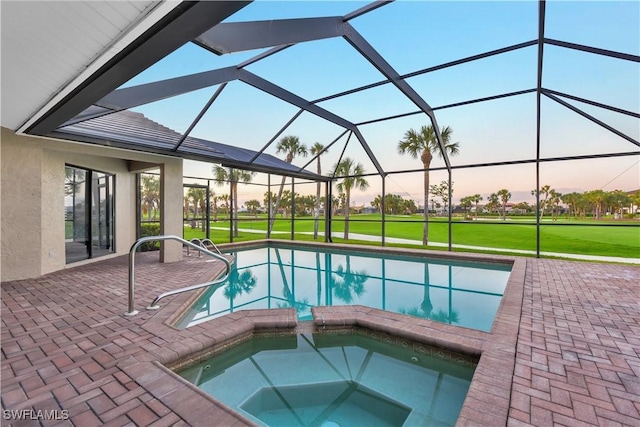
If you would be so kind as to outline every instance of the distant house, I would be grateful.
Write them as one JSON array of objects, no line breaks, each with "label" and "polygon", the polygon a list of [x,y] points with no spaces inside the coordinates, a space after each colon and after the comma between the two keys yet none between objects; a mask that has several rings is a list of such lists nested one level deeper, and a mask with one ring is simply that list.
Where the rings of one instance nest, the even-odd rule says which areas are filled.
[{"label": "distant house", "polygon": [[[624,207],[623,208],[623,214],[637,214],[640,210],[640,206],[631,202],[630,206]],[[631,191],[625,192],[626,195],[633,199],[640,193],[640,189],[636,189]]]},{"label": "distant house", "polygon": [[466,213],[466,209],[459,205],[455,205],[452,210],[452,213],[457,214],[462,214]]},{"label": "distant house", "polygon": [[356,205],[352,205],[351,209],[351,213],[356,214],[367,214],[378,213],[378,211],[375,207],[363,205],[357,206]]}]

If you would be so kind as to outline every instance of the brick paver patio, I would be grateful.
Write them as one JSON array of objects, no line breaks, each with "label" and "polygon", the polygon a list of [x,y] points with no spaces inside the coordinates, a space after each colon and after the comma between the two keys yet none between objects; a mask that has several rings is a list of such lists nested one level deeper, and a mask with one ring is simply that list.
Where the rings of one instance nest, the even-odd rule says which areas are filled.
[{"label": "brick paver patio", "polygon": [[518,340],[516,367],[513,381],[509,424],[514,426],[523,424],[580,426],[589,425],[615,426],[620,425],[640,426],[640,269],[636,267],[546,260],[529,260]]},{"label": "brick paver patio", "polygon": [[[179,363],[192,355],[230,344],[257,331],[291,331],[298,324],[293,310],[239,312],[181,331],[169,326],[166,321],[195,296],[183,294],[161,301],[162,309],[156,312],[142,310],[159,292],[210,279],[223,267],[192,256],[177,264],[157,264],[157,254],[140,254],[137,269],[137,306],[142,312],[133,318],[123,316],[127,306],[127,257],[119,257],[61,271],[34,279],[2,283],[2,354],[1,364],[3,425],[111,425],[246,425],[251,423],[167,371],[162,365]],[[440,343],[449,343],[451,348],[482,355],[458,424],[463,425],[640,425],[640,268],[631,266],[519,258],[515,275],[523,278],[510,284],[491,333],[473,331],[358,307],[349,312],[322,307],[324,321],[355,325]],[[58,420],[31,420],[54,415]]]}]

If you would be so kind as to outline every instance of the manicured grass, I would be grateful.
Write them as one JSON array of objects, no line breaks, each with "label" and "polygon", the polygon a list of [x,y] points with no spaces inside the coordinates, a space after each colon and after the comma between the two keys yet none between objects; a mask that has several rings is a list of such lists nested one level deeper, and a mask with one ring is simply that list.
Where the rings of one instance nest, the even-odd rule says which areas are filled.
[{"label": "manicured grass", "polygon": [[[574,254],[635,258],[640,257],[640,223],[636,221],[610,221],[580,220],[560,218],[556,221],[543,221],[540,230],[541,251]],[[463,222],[461,218],[455,218],[452,227],[452,244],[494,248],[536,251],[536,236],[535,217],[518,217],[504,221],[493,218]],[[385,231],[386,238],[399,238],[420,241],[422,236],[421,216],[388,216]],[[358,238],[355,234],[380,236],[382,231],[379,214],[351,216],[349,224],[350,236],[349,242],[356,242]],[[266,237],[267,222],[265,218],[240,217],[240,234],[234,241],[258,240]],[[432,243],[447,243],[449,233],[446,218],[430,218],[429,227],[429,236]],[[313,231],[314,218],[304,217],[295,219],[295,240],[313,240],[313,236],[299,233]],[[229,242],[228,220],[212,223],[211,239],[215,242]],[[290,239],[291,227],[291,220],[278,218],[274,226],[274,232],[284,232],[284,234],[273,233],[272,238]],[[343,217],[334,217],[332,232],[341,234],[344,229]],[[204,233],[198,229],[191,229],[188,225],[185,229],[185,238],[204,237]],[[634,224],[634,227],[605,226],[611,224]],[[320,220],[319,230],[324,231],[324,221]],[[243,229],[261,231],[260,233],[247,233]],[[364,241],[359,243],[379,245],[378,243]],[[411,246],[394,244],[388,242],[390,246]],[[431,250],[440,247],[429,246]]]}]

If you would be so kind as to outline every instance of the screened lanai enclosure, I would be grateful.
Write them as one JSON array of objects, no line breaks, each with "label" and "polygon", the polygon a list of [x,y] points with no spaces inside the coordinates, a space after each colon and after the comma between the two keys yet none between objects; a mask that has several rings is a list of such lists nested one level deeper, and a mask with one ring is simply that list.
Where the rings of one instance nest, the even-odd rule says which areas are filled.
[{"label": "screened lanai enclosure", "polygon": [[[523,252],[538,256],[552,253],[637,259],[640,239],[638,216],[640,163],[640,4],[636,2],[523,1],[513,2],[412,1],[380,2],[184,2],[28,129],[27,133],[185,158],[184,200],[171,200],[184,206],[184,236],[223,242],[268,238],[309,239],[464,250]],[[140,234],[154,234],[153,223],[159,219],[158,179],[153,168],[140,176],[139,208]]]}]

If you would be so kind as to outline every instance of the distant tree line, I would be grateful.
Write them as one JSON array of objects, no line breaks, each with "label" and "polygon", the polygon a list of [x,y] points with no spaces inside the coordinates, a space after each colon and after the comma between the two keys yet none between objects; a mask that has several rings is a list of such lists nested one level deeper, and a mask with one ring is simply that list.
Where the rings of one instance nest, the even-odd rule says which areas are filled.
[{"label": "distant tree line", "polygon": [[633,194],[629,194],[619,190],[608,191],[598,190],[592,190],[582,193],[573,192],[564,195],[560,195],[561,200],[568,207],[567,216],[581,217],[584,218],[590,214],[597,219],[601,219],[603,214],[608,212],[613,214],[620,218],[623,218],[625,208],[628,208],[628,214],[635,214],[633,206],[637,210],[640,205],[640,191],[637,191]]},{"label": "distant tree line", "polygon": [[[619,190],[608,191],[600,190],[593,190],[580,193],[576,192],[561,194],[549,185],[544,185],[539,192],[539,210],[541,216],[550,215],[553,220],[557,220],[559,215],[565,213],[567,218],[571,217],[580,218],[592,217],[596,219],[601,219],[605,213],[613,214],[618,218],[622,218],[625,213],[634,214],[640,205],[640,190],[630,194]],[[478,203],[484,199],[478,194],[461,198],[460,207],[464,209],[466,216],[470,216],[469,212],[474,206],[476,219],[480,209],[490,213],[495,213],[504,219],[508,212],[525,214],[530,213],[535,213],[536,207],[526,202],[520,202],[516,204],[511,204],[507,210],[508,203],[511,198],[511,193],[506,189],[502,189],[489,195],[486,204],[482,206]],[[534,189],[530,192],[534,196],[538,196],[538,191]]]},{"label": "distant tree line", "polygon": [[[410,199],[406,199],[399,195],[393,194],[386,194],[384,198],[384,211],[386,214],[405,215],[414,214],[419,210],[415,204],[414,200]],[[377,195],[375,199],[369,203],[379,212],[382,212],[383,199],[381,195]]]}]

